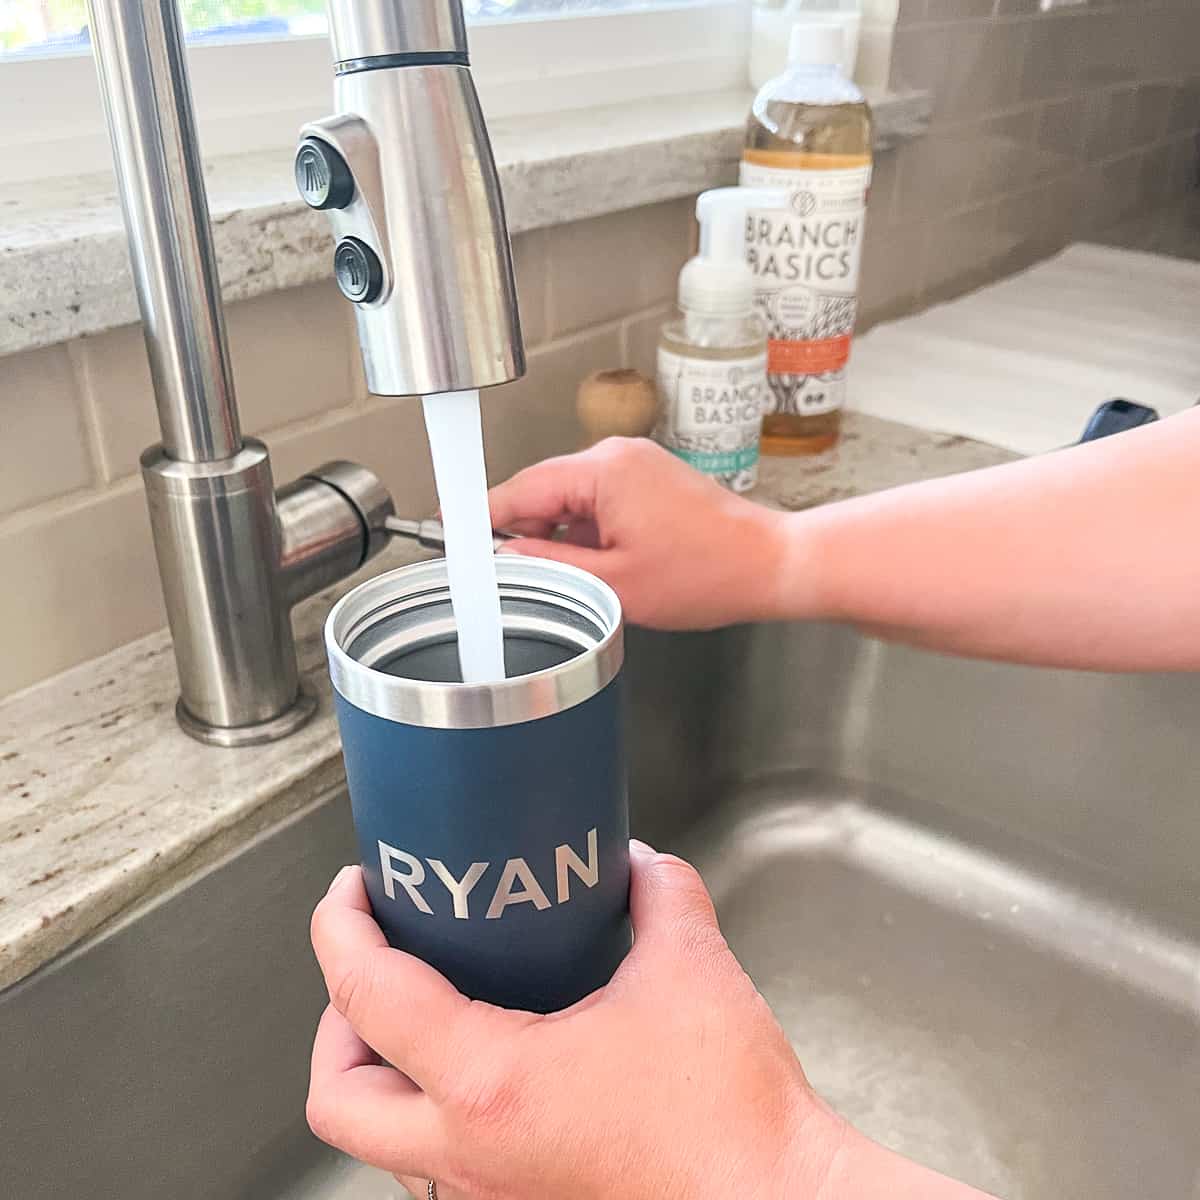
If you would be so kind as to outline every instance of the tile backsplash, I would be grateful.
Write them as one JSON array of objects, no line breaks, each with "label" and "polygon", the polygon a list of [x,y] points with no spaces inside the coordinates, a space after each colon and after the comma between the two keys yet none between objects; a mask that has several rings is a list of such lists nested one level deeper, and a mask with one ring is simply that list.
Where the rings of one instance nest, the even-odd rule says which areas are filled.
[{"label": "tile backsplash", "polygon": [[[895,13],[892,86],[931,89],[937,98],[933,126],[925,137],[878,156],[868,221],[862,284],[863,327],[983,283],[1153,207],[1173,203],[1196,185],[1196,138],[1200,120],[1200,1],[1126,0],[1042,12],[1037,0],[873,0],[875,8]],[[164,619],[137,464],[141,449],[158,438],[154,403],[140,330],[132,327],[0,360],[0,425],[5,468],[0,475],[0,553],[10,585],[0,595],[0,696],[159,627]],[[497,480],[544,456],[573,448],[578,440],[573,398],[578,380],[591,369],[625,363],[651,372],[658,328],[671,311],[676,278],[692,239],[691,200],[679,200],[520,235],[513,245],[530,366],[527,378],[485,395],[484,416],[490,472]],[[349,309],[329,282],[230,305],[226,314],[243,425],[269,440],[277,484],[334,456],[359,460],[380,473],[404,514],[431,512],[434,494],[419,403],[367,395]]]},{"label": "tile backsplash", "polygon": [[1083,4],[1047,6],[1040,0],[903,0],[898,7],[891,76],[893,88],[929,88],[935,97],[934,121],[928,135],[880,157],[869,216],[863,285],[866,322],[900,314],[914,305],[940,300],[1042,258],[1070,241],[1091,237],[1142,211],[1178,200],[1195,187],[1200,106],[1200,4],[1195,0],[1091,0]]},{"label": "tile backsplash", "polygon": [[[160,627],[165,621],[138,468],[139,453],[159,438],[153,392],[140,327],[134,326],[0,359],[0,424],[4,470],[0,475],[0,550],[10,584],[0,595],[0,696]],[[635,361],[646,369],[652,357],[652,334],[672,310],[677,274],[690,249],[692,200],[680,200],[520,235],[513,245],[530,371],[525,379],[483,394],[489,471],[498,480],[541,458],[578,445],[574,398],[578,380],[591,370]],[[350,308],[330,281],[228,305],[226,318],[239,405],[245,430],[268,440],[277,485],[332,457],[358,460],[381,474],[402,513],[428,516],[436,502],[420,405],[416,400],[371,397],[366,390]]]}]

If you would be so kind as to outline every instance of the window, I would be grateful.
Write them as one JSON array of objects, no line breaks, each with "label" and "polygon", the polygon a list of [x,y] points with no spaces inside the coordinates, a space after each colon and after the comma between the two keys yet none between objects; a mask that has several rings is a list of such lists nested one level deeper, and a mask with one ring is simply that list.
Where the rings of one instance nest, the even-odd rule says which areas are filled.
[{"label": "window", "polygon": [[[324,0],[180,0],[180,11],[189,40],[198,43],[245,38],[281,38],[325,33],[327,25]],[[0,53],[40,56],[87,48],[87,0],[0,0]],[[654,7],[652,0],[463,0],[468,22],[535,16],[561,16],[565,14],[603,11],[607,12]]]},{"label": "window", "polygon": [[[588,108],[637,98],[745,88],[748,45],[748,0],[465,0],[475,78],[488,119],[540,112]],[[189,61],[202,148],[207,157],[291,147],[301,123],[329,113],[333,84],[323,0],[178,0],[189,39]],[[87,32],[86,0],[0,0],[0,112],[36,114],[34,120],[0,122],[3,180],[10,182],[107,170],[111,161]]]}]

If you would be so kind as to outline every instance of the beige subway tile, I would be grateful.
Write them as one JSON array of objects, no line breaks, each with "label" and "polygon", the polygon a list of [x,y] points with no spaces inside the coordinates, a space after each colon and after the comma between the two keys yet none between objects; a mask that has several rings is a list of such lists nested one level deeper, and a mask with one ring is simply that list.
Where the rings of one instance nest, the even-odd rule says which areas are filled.
[{"label": "beige subway tile", "polygon": [[1073,176],[1041,184],[1031,190],[1001,201],[998,207],[996,232],[1000,266],[1006,271],[1022,269],[1060,250],[1070,238],[1072,225],[1078,208],[1076,202],[1077,184]]},{"label": "beige subway tile", "polygon": [[0,692],[3,696],[110,650],[166,624],[144,497],[139,483],[131,482],[70,506],[56,506],[34,520],[26,516],[0,524],[0,559],[21,565],[20,587],[0,589]]},{"label": "beige subway tile", "polygon": [[630,319],[624,324],[625,352],[623,365],[634,368],[649,378],[654,379],[657,371],[657,348],[662,326],[676,317],[676,309],[669,304],[653,311]]},{"label": "beige subway tile", "polygon": [[77,385],[66,346],[55,346],[0,358],[0,444],[4,458],[4,469],[0,473],[0,514],[12,512],[91,485],[94,476]]},{"label": "beige subway tile", "polygon": [[[418,398],[401,397],[372,400],[367,406],[319,419],[304,427],[282,432],[271,438],[272,468],[277,486],[286,483],[326,461],[339,458],[356,462],[374,471],[391,493],[400,514],[425,516],[436,510],[436,495],[421,402]],[[481,401],[485,409],[493,400],[495,389],[481,391]]]},{"label": "beige subway tile", "polygon": [[918,25],[910,27],[897,27],[893,45],[890,85],[895,90],[926,89],[932,93],[934,121],[945,120],[947,112],[946,84],[950,63],[950,32],[946,26],[928,27]]},{"label": "beige subway tile", "polygon": [[1128,11],[1109,10],[1088,13],[1083,20],[1080,40],[1078,81],[1084,87],[1115,84],[1136,79],[1142,67],[1142,57],[1147,33],[1144,14]]},{"label": "beige subway tile", "polygon": [[992,15],[994,0],[926,0],[925,20],[934,21],[948,21],[981,18]]},{"label": "beige subway tile", "polygon": [[995,0],[994,9],[995,15],[999,17],[1009,17],[1030,15],[1040,12],[1041,0]]},{"label": "beige subway tile", "polygon": [[900,162],[903,149],[897,148],[877,154],[873,164],[871,185],[868,200],[868,219],[870,223],[886,226],[894,222],[895,200],[900,171]]},{"label": "beige subway tile", "polygon": [[1091,167],[1085,177],[1086,199],[1082,232],[1089,234],[1099,233],[1133,215],[1138,210],[1142,189],[1143,154],[1135,153]]},{"label": "beige subway tile", "polygon": [[925,226],[922,260],[921,302],[941,301],[980,285],[994,277],[999,250],[996,228],[998,205],[989,204]]},{"label": "beige subway tile", "polygon": [[351,359],[352,348],[345,319],[346,302],[332,280],[270,294],[231,305],[226,312],[231,359],[243,427],[247,433],[259,433],[347,405],[354,398],[355,382]]},{"label": "beige subway tile", "polygon": [[939,104],[939,111],[946,119],[959,120],[976,116],[986,116],[1017,103],[1021,97],[1021,65],[1028,57],[1029,42],[1034,26],[1027,22],[992,22],[988,21],[946,26],[949,33],[947,48],[949,59],[944,85],[945,97]]},{"label": "beige subway tile", "polygon": [[1200,129],[1200,75],[1175,86],[1168,121],[1168,134],[1197,133]]},{"label": "beige subway tile", "polygon": [[558,336],[613,319],[644,306],[643,258],[671,254],[671,250],[650,240],[646,209],[636,209],[560,226],[547,231],[546,247],[549,288],[548,330],[551,336]]},{"label": "beige subway tile", "polygon": [[1141,167],[1139,185],[1140,190],[1138,204],[1141,209],[1155,208],[1167,202],[1171,196],[1171,174],[1172,150],[1169,144],[1161,144],[1144,151]]},{"label": "beige subway tile", "polygon": [[1165,79],[1194,76],[1197,71],[1197,48],[1200,44],[1200,6],[1190,3],[1185,6],[1172,9],[1156,5],[1138,16],[1137,26],[1142,54],[1138,62],[1144,77]]},{"label": "beige subway tile", "polygon": [[[365,390],[349,306],[331,282],[278,292],[229,306],[227,324],[234,381],[244,433],[256,433],[347,405]],[[143,333],[138,324],[79,341],[81,373],[94,401],[106,479],[115,480],[137,472],[141,451],[161,438]]]},{"label": "beige subway tile", "polygon": [[586,333],[536,350],[530,355],[528,375],[520,381],[489,390],[482,409],[489,479],[496,483],[537,460],[578,449],[582,435],[576,418],[575,399],[579,382],[590,372],[621,364],[620,338],[615,328]]},{"label": "beige subway tile", "polygon": [[1132,146],[1142,146],[1157,142],[1165,136],[1175,90],[1169,83],[1143,83],[1136,91],[1135,110],[1132,125]]},{"label": "beige subway tile", "polygon": [[82,386],[88,389],[96,417],[104,477],[108,482],[138,473],[140,453],[161,438],[142,325],[132,325],[80,339],[77,346]]},{"label": "beige subway tile", "polygon": [[1084,161],[1084,136],[1086,117],[1086,96],[1073,96],[1068,98],[1048,102],[1040,110],[1032,174],[1038,176],[1058,174],[1075,169]]},{"label": "beige subway tile", "polygon": [[1075,9],[1028,23],[1029,41],[1021,66],[1020,98],[1029,100],[1054,98],[1074,93],[1083,66],[1083,31],[1090,14]]},{"label": "beige subway tile", "polygon": [[512,244],[514,265],[523,338],[527,347],[534,347],[547,338],[546,306],[547,296],[547,263],[545,230],[536,230],[514,236]]},{"label": "beige subway tile", "polygon": [[922,226],[898,226],[886,227],[867,223],[859,290],[859,310],[858,327],[860,333],[882,320],[893,319],[911,310],[919,294],[921,286],[921,262],[924,232]]},{"label": "beige subway tile", "polygon": [[638,306],[643,307],[675,299],[677,292],[679,273],[692,252],[694,227],[695,197],[688,197],[645,207],[635,211],[634,218],[638,245],[639,281]]},{"label": "beige subway tile", "polygon": [[1034,177],[1038,162],[1037,138],[1039,114],[1037,110],[1025,111],[984,121],[977,128],[977,148],[974,152],[979,164],[970,184],[969,201],[978,202],[997,199],[1025,187]]},{"label": "beige subway tile", "polygon": [[897,175],[891,216],[893,223],[903,224],[928,219],[961,207],[967,202],[975,178],[984,166],[978,144],[978,126],[933,127],[927,135],[897,149]]},{"label": "beige subway tile", "polygon": [[[925,20],[927,9],[927,0],[893,0],[895,11],[895,22],[898,27],[917,23]],[[886,10],[881,10],[880,14],[873,19],[886,20]]]},{"label": "beige subway tile", "polygon": [[1177,196],[1193,193],[1200,187],[1200,156],[1194,139],[1190,135],[1175,139],[1170,145],[1171,151],[1169,186],[1170,194]]},{"label": "beige subway tile", "polygon": [[1084,130],[1084,152],[1086,160],[1094,162],[1124,153],[1130,148],[1136,113],[1137,95],[1134,89],[1120,88],[1094,91],[1086,95]]}]

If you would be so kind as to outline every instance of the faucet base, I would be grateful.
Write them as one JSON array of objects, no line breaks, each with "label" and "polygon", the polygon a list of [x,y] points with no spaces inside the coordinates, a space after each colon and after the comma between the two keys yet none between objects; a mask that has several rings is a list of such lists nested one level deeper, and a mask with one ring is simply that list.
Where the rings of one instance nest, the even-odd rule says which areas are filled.
[{"label": "faucet base", "polygon": [[176,716],[181,729],[190,737],[204,744],[226,748],[235,748],[263,744],[282,739],[305,725],[315,714],[318,708],[317,696],[307,683],[302,681],[294,704],[278,716],[257,724],[234,727],[214,726],[201,721],[189,712],[181,699],[176,704]]}]

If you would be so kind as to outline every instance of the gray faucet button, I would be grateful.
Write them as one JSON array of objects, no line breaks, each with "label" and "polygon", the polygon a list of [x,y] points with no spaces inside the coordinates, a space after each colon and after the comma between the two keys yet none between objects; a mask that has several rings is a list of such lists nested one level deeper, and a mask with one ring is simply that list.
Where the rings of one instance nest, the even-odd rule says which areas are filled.
[{"label": "gray faucet button", "polygon": [[343,294],[354,303],[368,303],[377,299],[383,289],[383,271],[379,258],[369,246],[356,237],[345,237],[338,245],[335,251],[334,266],[336,280]]},{"label": "gray faucet button", "polygon": [[355,193],[355,183],[349,168],[337,150],[319,138],[309,136],[299,145],[294,165],[296,183],[302,199],[311,207],[318,210],[345,209],[351,202]]}]

